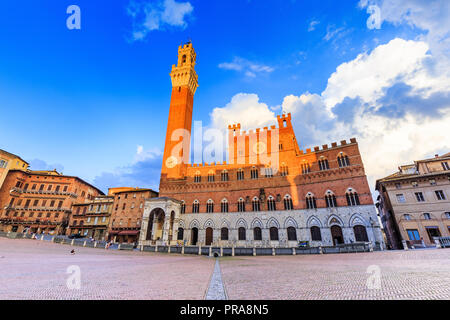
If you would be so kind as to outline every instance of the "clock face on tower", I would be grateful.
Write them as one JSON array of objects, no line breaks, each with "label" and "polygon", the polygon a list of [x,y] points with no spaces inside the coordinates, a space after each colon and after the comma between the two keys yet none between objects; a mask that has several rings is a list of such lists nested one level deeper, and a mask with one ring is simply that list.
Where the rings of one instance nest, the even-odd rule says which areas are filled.
[{"label": "clock face on tower", "polygon": [[176,166],[178,162],[177,158],[175,156],[171,156],[167,158],[165,164],[167,168],[172,168]]}]

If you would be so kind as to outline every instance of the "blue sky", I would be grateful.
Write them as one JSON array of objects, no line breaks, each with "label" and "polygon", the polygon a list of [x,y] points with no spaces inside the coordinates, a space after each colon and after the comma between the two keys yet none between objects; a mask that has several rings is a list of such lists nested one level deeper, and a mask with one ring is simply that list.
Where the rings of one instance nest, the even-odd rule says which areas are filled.
[{"label": "blue sky", "polygon": [[[444,53],[447,48],[436,37],[448,39],[448,22],[437,28],[426,21],[445,21],[448,16],[425,16],[420,1],[404,0],[402,9],[397,11],[393,1],[309,1],[291,0],[225,1],[179,0],[143,1],[117,0],[29,1],[3,1],[0,5],[0,137],[0,147],[31,162],[33,169],[58,168],[67,174],[80,176],[104,189],[119,185],[158,187],[160,161],[159,150],[163,149],[171,88],[169,72],[176,60],[177,46],[191,38],[197,53],[197,70],[200,85],[195,97],[193,118],[209,126],[230,120],[215,117],[213,110],[231,109],[235,118],[250,104],[277,114],[286,111],[297,113],[296,135],[303,147],[356,137],[371,146],[379,140],[369,140],[379,133],[366,134],[373,117],[395,118],[399,127],[412,128],[407,115],[413,115],[419,104],[427,101],[437,105],[434,116],[426,123],[413,119],[418,128],[436,127],[436,121],[448,112],[448,75],[429,71],[433,66],[446,62]],[[340,84],[353,81],[340,69],[351,68],[348,63],[360,64],[362,69],[377,68],[376,51],[384,46],[388,57],[402,50],[411,55],[411,63],[365,94],[358,94],[366,88],[356,88],[356,93],[347,91],[332,81],[332,74]],[[418,150],[414,145],[379,168],[374,165],[380,161],[363,153],[374,175],[395,170],[399,162],[448,150],[449,141]],[[81,30],[69,30],[66,26],[67,6],[77,4],[81,10]],[[368,29],[366,7],[376,3],[381,9],[383,21],[380,29]],[[353,117],[351,125],[340,118],[351,110],[361,110],[361,117],[366,116],[367,127],[360,127]],[[428,71],[417,72],[404,79],[397,79],[419,64]],[[433,0],[433,4],[447,12],[446,1]],[[406,132],[392,132],[392,137],[411,137]],[[325,112],[330,119],[324,122],[320,112]],[[145,10],[154,12],[155,16],[146,16]],[[271,120],[263,118],[257,126]],[[420,43],[428,45],[425,50],[421,50]],[[149,22],[146,26],[142,24],[144,17]],[[364,72],[357,68],[355,76]],[[358,60],[360,54],[367,55]],[[431,85],[420,85],[425,81]]]}]

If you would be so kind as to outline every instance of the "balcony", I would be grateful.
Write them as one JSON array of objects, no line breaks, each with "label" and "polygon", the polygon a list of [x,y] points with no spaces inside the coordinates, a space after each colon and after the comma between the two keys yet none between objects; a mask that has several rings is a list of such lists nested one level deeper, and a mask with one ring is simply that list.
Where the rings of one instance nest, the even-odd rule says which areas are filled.
[{"label": "balcony", "polygon": [[23,194],[21,193],[35,194],[50,195],[65,196],[69,196],[75,198],[79,197],[78,196],[77,194],[69,192],[53,191],[38,190],[34,190],[26,189],[26,190],[15,187],[10,190],[10,193],[14,193],[12,192]]}]

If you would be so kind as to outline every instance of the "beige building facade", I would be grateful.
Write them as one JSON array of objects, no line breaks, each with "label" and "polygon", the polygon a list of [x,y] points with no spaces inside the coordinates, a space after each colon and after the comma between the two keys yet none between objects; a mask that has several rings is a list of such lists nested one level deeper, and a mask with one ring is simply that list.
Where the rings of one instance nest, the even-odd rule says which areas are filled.
[{"label": "beige building facade", "polygon": [[72,214],[69,223],[69,227],[67,231],[67,235],[75,234],[79,234],[85,237],[90,237],[96,240],[106,240],[108,228],[111,216],[113,210],[114,198],[113,196],[96,196],[92,202],[79,204],[74,204],[72,207]]},{"label": "beige building facade", "polygon": [[5,180],[9,171],[12,170],[22,170],[26,171],[28,169],[29,165],[29,164],[18,156],[8,152],[1,149],[0,150],[0,188],[2,187],[3,183]]},{"label": "beige building facade", "polygon": [[414,164],[400,166],[399,171],[382,179],[377,180],[376,189],[379,193],[378,206],[389,246],[394,249],[402,249],[404,240],[408,245],[421,245],[430,246],[434,245],[434,237],[450,236],[450,152],[441,156],[437,155],[433,158],[415,161]]}]

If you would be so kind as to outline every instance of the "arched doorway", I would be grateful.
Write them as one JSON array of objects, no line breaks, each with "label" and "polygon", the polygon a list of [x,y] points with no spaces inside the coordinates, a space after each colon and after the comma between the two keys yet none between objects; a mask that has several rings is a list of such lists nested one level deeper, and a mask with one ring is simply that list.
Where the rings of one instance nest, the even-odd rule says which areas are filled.
[{"label": "arched doorway", "polygon": [[367,232],[365,227],[361,225],[357,225],[353,227],[356,241],[369,242]]},{"label": "arched doorway", "polygon": [[198,228],[194,227],[193,229],[192,227],[191,234],[191,243],[192,245],[196,245],[198,241]]},{"label": "arched doorway", "polygon": [[[160,208],[156,208],[151,211],[151,212],[149,216],[147,229],[146,240],[155,240],[159,237],[162,237],[162,231],[164,220],[164,211]],[[154,231],[154,224],[156,221],[156,227]]]},{"label": "arched doorway", "polygon": [[212,244],[213,236],[213,229],[210,227],[209,226],[206,230],[206,232],[205,245],[208,246]]},{"label": "arched doorway", "polygon": [[173,210],[170,215],[169,232],[169,241],[174,240],[173,233],[173,228],[175,217],[175,213]]},{"label": "arched doorway", "polygon": [[177,240],[183,240],[184,238],[184,229],[180,227],[181,228],[178,228],[177,236]]},{"label": "arched doorway", "polygon": [[344,243],[344,238],[342,233],[342,229],[341,227],[337,225],[334,225],[330,227],[331,230],[333,245],[342,244]]}]

